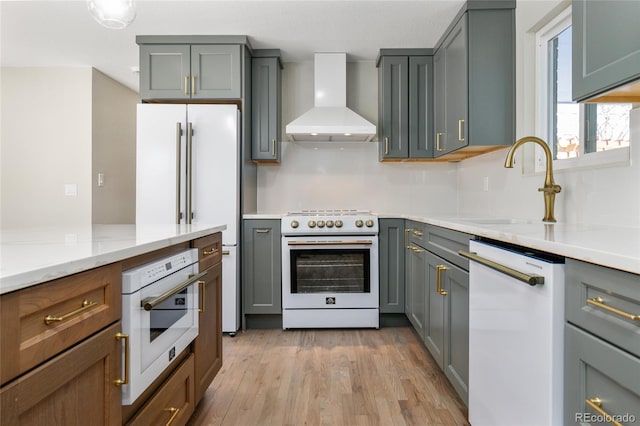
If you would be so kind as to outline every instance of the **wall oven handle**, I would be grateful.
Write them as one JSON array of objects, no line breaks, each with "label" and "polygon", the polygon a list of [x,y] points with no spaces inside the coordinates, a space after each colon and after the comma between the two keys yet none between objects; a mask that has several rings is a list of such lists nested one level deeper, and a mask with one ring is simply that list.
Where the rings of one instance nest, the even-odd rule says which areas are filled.
[{"label": "wall oven handle", "polygon": [[182,291],[194,283],[201,280],[207,274],[207,270],[196,275],[190,276],[190,278],[184,282],[172,289],[156,297],[148,298],[142,300],[141,305],[146,311],[150,311],[156,306],[169,298],[174,295]]},{"label": "wall oven handle", "polygon": [[291,246],[303,245],[308,246],[316,246],[339,245],[371,245],[374,243],[370,240],[342,240],[340,241],[289,241],[287,244]]},{"label": "wall oven handle", "polygon": [[530,275],[489,260],[479,256],[475,253],[461,250],[457,253],[464,257],[488,267],[532,286],[540,284],[544,284],[544,276]]}]

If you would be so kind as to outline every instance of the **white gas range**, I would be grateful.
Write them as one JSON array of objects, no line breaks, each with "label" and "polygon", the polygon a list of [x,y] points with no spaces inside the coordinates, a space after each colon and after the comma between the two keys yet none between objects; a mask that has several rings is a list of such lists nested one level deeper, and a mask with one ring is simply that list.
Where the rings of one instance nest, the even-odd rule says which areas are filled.
[{"label": "white gas range", "polygon": [[378,218],[369,212],[353,210],[306,210],[287,214],[282,220],[282,282],[283,328],[379,328],[378,225]]}]

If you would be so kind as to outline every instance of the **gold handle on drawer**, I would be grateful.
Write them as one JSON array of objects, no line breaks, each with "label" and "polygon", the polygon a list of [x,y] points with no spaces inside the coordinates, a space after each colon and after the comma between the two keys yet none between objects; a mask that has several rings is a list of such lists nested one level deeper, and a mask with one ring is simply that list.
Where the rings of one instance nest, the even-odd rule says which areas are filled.
[{"label": "gold handle on drawer", "polygon": [[189,77],[188,75],[184,77],[184,95],[187,96],[189,95]]},{"label": "gold handle on drawer", "polygon": [[600,297],[594,297],[586,300],[587,304],[591,305],[593,306],[607,311],[631,321],[640,321],[640,315],[636,315],[628,313],[613,307],[606,305],[604,299]]},{"label": "gold handle on drawer", "polygon": [[44,322],[47,326],[54,322],[61,322],[86,310],[97,304],[98,303],[94,301],[84,300],[82,303],[81,307],[68,313],[58,316],[52,315],[48,315],[44,318]]},{"label": "gold handle on drawer", "polygon": [[442,296],[446,296],[448,294],[447,291],[442,288],[442,273],[448,269],[446,266],[442,265],[437,265],[436,268],[436,292]]},{"label": "gold handle on drawer", "polygon": [[411,246],[410,249],[415,253],[419,253],[423,251],[423,250],[417,247],[413,246]]},{"label": "gold handle on drawer", "polygon": [[114,337],[118,340],[124,339],[124,379],[117,379],[113,382],[116,386],[120,386],[129,383],[129,366],[130,362],[129,353],[130,353],[129,348],[129,335],[121,333],[117,333]]},{"label": "gold handle on drawer", "polygon": [[384,140],[385,147],[384,154],[387,155],[389,154],[389,141],[388,137],[385,137]]},{"label": "gold handle on drawer", "polygon": [[585,399],[585,403],[595,411],[602,416],[603,416],[606,421],[616,426],[623,426],[621,422],[616,421],[613,416],[609,414],[601,408],[603,402],[600,398],[596,396],[596,397]]},{"label": "gold handle on drawer", "polygon": [[256,231],[254,232],[261,234],[265,234],[270,232],[270,229],[256,229]]},{"label": "gold handle on drawer", "polygon": [[441,136],[445,135],[444,134],[444,133],[439,132],[437,133],[436,134],[436,151],[443,151],[442,147],[441,149],[440,140]]},{"label": "gold handle on drawer", "polygon": [[215,254],[219,252],[219,249],[213,247],[209,250],[203,250],[203,255],[207,256],[210,255]]},{"label": "gold handle on drawer", "polygon": [[200,290],[200,303],[201,307],[199,307],[199,312],[204,313],[206,308],[206,282],[202,280],[198,281],[198,282]]},{"label": "gold handle on drawer", "polygon": [[465,140],[463,133],[463,129],[465,120],[464,119],[460,119],[459,121],[458,119],[458,141],[462,142],[466,141]]},{"label": "gold handle on drawer", "polygon": [[172,413],[171,417],[170,418],[166,424],[166,426],[170,426],[178,415],[180,410],[179,408],[171,407],[170,408],[166,408],[162,411],[166,411]]},{"label": "gold handle on drawer", "polygon": [[414,230],[410,229],[405,229],[405,248],[407,249],[411,249],[411,246],[409,246],[408,241],[408,234]]},{"label": "gold handle on drawer", "polygon": [[412,232],[414,236],[418,237],[422,237],[423,235],[423,233],[421,231],[417,230],[413,230],[413,232]]},{"label": "gold handle on drawer", "polygon": [[271,154],[274,158],[276,155],[276,142],[277,142],[275,138],[271,140],[272,147],[271,152]]}]

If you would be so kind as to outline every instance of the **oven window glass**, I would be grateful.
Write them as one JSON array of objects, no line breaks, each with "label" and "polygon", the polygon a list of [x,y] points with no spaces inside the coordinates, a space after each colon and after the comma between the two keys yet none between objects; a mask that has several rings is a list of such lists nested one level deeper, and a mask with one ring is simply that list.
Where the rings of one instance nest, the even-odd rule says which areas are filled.
[{"label": "oven window glass", "polygon": [[370,293],[370,249],[306,249],[304,250],[291,250],[291,293]]},{"label": "oven window glass", "polygon": [[186,289],[181,292],[177,293],[168,299],[158,305],[150,311],[150,323],[151,327],[150,332],[150,342],[152,342],[163,333],[169,329],[178,321],[187,314],[188,289]]}]

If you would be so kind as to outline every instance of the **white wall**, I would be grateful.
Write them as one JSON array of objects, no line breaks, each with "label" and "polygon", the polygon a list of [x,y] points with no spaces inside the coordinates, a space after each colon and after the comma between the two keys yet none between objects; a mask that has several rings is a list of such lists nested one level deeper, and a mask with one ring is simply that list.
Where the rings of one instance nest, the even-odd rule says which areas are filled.
[{"label": "white wall", "polygon": [[[3,68],[1,74],[1,99],[2,105],[1,128],[1,228],[58,224],[91,224],[91,218],[91,89],[91,68]],[[65,196],[64,184],[77,184],[78,192],[76,197]]]},{"label": "white wall", "polygon": [[[377,159],[377,143],[312,145],[284,142],[281,166],[258,166],[258,212],[277,212],[308,208],[359,208],[382,212],[434,214],[449,213],[467,216],[489,215],[541,219],[544,212],[543,198],[537,189],[543,184],[544,176],[539,174],[524,174],[520,168],[508,169],[503,168],[506,149],[456,163],[379,163]],[[562,186],[562,192],[556,196],[556,218],[560,221],[583,223],[614,223],[640,227],[640,172],[637,165],[640,161],[640,150],[633,146],[640,143],[640,112],[635,111],[633,121],[631,165],[575,171],[555,171],[556,182]],[[518,0],[516,11],[516,28],[518,35],[516,43],[516,124],[518,137],[535,134],[535,32],[557,12],[569,4],[567,0]],[[283,127],[313,105],[313,66],[311,62],[300,64],[285,63],[283,73]],[[377,70],[372,62],[348,63],[347,103],[353,109],[377,125]],[[482,190],[485,176],[488,180],[488,191]],[[521,161],[520,151],[517,156],[520,165]]]}]

